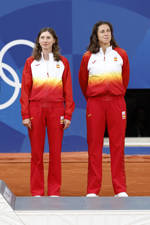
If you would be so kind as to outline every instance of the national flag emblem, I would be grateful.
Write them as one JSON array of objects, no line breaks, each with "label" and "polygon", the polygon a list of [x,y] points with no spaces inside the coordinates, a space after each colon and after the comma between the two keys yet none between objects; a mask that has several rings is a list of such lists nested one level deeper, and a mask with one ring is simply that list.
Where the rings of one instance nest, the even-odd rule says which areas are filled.
[{"label": "national flag emblem", "polygon": [[60,68],[60,65],[58,64],[57,63],[56,68]]},{"label": "national flag emblem", "polygon": [[114,57],[114,61],[117,61],[118,60],[117,57]]},{"label": "national flag emblem", "polygon": [[64,122],[64,116],[60,116],[60,124],[63,124]]},{"label": "national flag emblem", "polygon": [[126,119],[126,111],[122,111],[122,119]]}]

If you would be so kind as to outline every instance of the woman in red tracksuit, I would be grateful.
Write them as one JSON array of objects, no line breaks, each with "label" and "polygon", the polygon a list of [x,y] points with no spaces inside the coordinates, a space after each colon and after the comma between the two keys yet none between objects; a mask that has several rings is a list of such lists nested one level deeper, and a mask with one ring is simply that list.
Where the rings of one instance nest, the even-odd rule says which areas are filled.
[{"label": "woman in red tracksuit", "polygon": [[32,56],[27,59],[24,67],[22,79],[21,98],[20,100],[23,123],[28,129],[31,146],[31,194],[34,196],[44,196],[44,180],[43,157],[45,137],[45,131],[47,127],[48,138],[50,151],[48,177],[48,196],[60,196],[61,176],[61,149],[63,134],[63,130],[69,127],[71,122],[72,113],[74,109],[74,103],[72,95],[72,84],[69,64],[66,58],[59,54],[58,39],[55,32],[52,28],[43,28],[38,34]]},{"label": "woman in red tracksuit", "polygon": [[87,197],[94,197],[98,195],[101,187],[102,179],[102,152],[105,128],[107,127],[109,138],[111,161],[111,166],[112,180],[115,196],[122,197],[127,197],[126,188],[126,183],[124,165],[124,147],[126,124],[126,105],[124,97],[129,80],[129,64],[128,57],[124,49],[119,48],[114,38],[112,25],[108,22],[99,21],[94,25],[88,50],[83,56],[81,63],[79,74],[79,80],[82,91],[87,101],[87,112],[86,116],[87,122],[87,131],[88,153],[89,156],[88,161],[88,178]]}]

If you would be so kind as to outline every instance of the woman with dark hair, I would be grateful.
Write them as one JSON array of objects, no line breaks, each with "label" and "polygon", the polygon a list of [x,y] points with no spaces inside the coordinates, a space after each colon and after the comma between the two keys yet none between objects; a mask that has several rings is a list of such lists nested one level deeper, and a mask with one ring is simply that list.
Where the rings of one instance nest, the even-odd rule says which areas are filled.
[{"label": "woman with dark hair", "polygon": [[107,127],[109,138],[111,161],[111,166],[112,180],[115,196],[120,197],[127,197],[126,188],[126,182],[124,166],[124,147],[126,124],[126,105],[124,97],[129,80],[129,64],[128,57],[124,49],[119,48],[114,38],[112,25],[109,22],[101,21],[94,25],[87,52],[83,56],[81,63],[79,74],[79,80],[82,92],[87,101],[87,111],[86,115],[87,123],[87,131],[88,153],[89,156],[88,161],[88,176],[87,197],[96,197],[99,193],[102,181],[102,152],[105,128]]},{"label": "woman with dark hair", "polygon": [[34,196],[44,196],[44,180],[43,157],[45,137],[45,133],[46,127],[48,137],[50,152],[49,159],[48,182],[48,196],[60,196],[61,174],[61,148],[63,135],[63,131],[70,126],[72,114],[74,107],[74,103],[72,95],[72,84],[69,64],[66,58],[59,54],[58,39],[55,32],[52,28],[43,28],[38,34],[32,56],[27,59],[24,67],[22,79],[21,97],[20,101],[21,105],[22,122],[28,129],[31,146],[31,194]]}]

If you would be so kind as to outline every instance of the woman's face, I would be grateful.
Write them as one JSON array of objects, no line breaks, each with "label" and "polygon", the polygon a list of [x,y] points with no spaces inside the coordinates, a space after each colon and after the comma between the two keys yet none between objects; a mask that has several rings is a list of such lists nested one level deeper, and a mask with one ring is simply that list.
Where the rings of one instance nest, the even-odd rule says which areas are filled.
[{"label": "woman's face", "polygon": [[111,37],[111,32],[110,28],[107,24],[103,24],[98,27],[97,35],[99,42],[100,46],[107,45],[105,46],[109,45],[108,46],[110,45]]},{"label": "woman's face", "polygon": [[46,31],[42,33],[41,34],[39,38],[39,43],[42,49],[42,50],[46,50],[50,52],[52,51],[52,46],[55,42],[55,40],[51,33],[50,33],[47,31]]}]

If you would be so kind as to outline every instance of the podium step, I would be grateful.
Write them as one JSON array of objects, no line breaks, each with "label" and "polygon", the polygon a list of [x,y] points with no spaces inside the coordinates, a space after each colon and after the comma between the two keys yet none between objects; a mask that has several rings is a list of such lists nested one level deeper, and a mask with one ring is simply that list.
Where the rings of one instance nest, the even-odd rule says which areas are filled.
[{"label": "podium step", "polygon": [[150,213],[150,197],[130,197],[126,198],[106,197],[88,197],[90,198],[84,197],[60,197],[56,198],[52,197],[37,197],[39,198],[33,197],[16,197],[15,208],[15,210],[20,211],[35,211],[54,210],[61,211],[61,210],[65,211],[70,211],[74,210],[85,211],[89,210],[93,211],[95,210],[102,211],[106,210],[107,211],[113,210],[111,211],[117,210],[121,211],[122,210],[132,210],[134,211],[149,210]]},{"label": "podium step", "polygon": [[16,225],[81,225],[123,225],[150,225],[150,197],[130,197],[126,198],[104,197],[96,197],[91,198],[83,197],[60,197],[56,198],[52,197],[16,197],[9,189],[4,182],[0,180],[0,225],[9,225],[7,224]]}]

